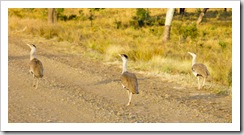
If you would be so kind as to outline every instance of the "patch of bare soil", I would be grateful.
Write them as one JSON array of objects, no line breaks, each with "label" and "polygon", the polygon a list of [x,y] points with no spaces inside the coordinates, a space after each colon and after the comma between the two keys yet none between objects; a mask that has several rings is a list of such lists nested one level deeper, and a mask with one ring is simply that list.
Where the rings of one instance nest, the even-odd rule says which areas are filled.
[{"label": "patch of bare soil", "polygon": [[45,45],[37,45],[37,57],[43,62],[44,70],[44,77],[40,79],[38,89],[32,88],[32,77],[28,70],[29,54],[30,50],[22,38],[13,37],[9,36],[8,53],[9,57],[8,68],[8,103],[9,111],[8,116],[9,123],[24,123],[28,122],[33,123],[52,122],[81,123],[132,123],[136,122],[143,123],[175,123],[182,122],[187,123],[191,122],[196,123],[228,123],[232,122],[232,101],[231,96],[225,95],[218,95],[205,90],[198,90],[194,87],[182,86],[171,81],[163,79],[159,77],[142,74],[132,71],[137,75],[140,94],[132,96],[132,105],[126,106],[128,99],[127,93],[122,87],[119,80],[121,72],[121,67],[106,64],[88,58],[83,55],[65,54],[60,52]]}]

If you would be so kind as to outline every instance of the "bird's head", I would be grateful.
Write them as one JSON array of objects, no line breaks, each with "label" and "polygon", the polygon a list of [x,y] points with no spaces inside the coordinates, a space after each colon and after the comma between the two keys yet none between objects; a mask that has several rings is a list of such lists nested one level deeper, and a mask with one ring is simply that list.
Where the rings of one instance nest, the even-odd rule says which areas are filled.
[{"label": "bird's head", "polygon": [[119,55],[122,59],[123,61],[127,61],[128,60],[128,56],[125,54],[119,54]]},{"label": "bird's head", "polygon": [[33,44],[26,44],[32,49],[36,49],[36,46]]},{"label": "bird's head", "polygon": [[196,57],[196,54],[191,52],[187,52],[193,57]]}]

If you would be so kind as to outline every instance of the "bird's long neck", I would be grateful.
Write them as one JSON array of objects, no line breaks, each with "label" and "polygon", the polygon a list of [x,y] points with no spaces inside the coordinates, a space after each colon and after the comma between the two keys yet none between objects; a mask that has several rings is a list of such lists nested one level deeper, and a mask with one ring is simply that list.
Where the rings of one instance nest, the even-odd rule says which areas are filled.
[{"label": "bird's long neck", "polygon": [[126,72],[127,70],[127,60],[123,60],[123,62],[122,73]]},{"label": "bird's long neck", "polygon": [[31,48],[30,55],[30,60],[34,59],[35,57],[36,59],[36,49],[34,47],[32,50]]},{"label": "bird's long neck", "polygon": [[193,56],[192,63],[192,67],[195,63],[196,65],[196,56]]}]

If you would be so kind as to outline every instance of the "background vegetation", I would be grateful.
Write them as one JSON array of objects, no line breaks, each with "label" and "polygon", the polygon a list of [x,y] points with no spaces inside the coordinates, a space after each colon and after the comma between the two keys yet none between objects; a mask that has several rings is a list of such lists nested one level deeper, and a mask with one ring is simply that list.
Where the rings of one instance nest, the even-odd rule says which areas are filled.
[{"label": "background vegetation", "polygon": [[[127,53],[130,59],[129,70],[134,70],[157,73],[188,76],[195,79],[192,74],[191,69],[191,62],[192,58],[187,52],[195,52],[197,55],[197,61],[207,65],[211,75],[211,82],[225,86],[231,86],[232,76],[231,78],[232,60],[232,13],[231,9],[223,10],[225,9],[209,9],[205,16],[201,25],[197,26],[196,21],[202,9],[186,9],[184,16],[179,15],[179,9],[176,10],[172,24],[170,41],[166,43],[161,42],[164,28],[165,16],[167,9],[112,9],[56,9],[57,15],[57,23],[48,25],[47,21],[48,9],[42,9],[9,9],[9,34],[21,36],[27,36],[33,38],[44,38],[53,42],[53,44],[59,44],[63,48],[58,50],[62,50],[66,53],[86,54],[89,57],[106,62],[120,61],[117,53]],[[67,44],[64,46],[61,44]]]}]

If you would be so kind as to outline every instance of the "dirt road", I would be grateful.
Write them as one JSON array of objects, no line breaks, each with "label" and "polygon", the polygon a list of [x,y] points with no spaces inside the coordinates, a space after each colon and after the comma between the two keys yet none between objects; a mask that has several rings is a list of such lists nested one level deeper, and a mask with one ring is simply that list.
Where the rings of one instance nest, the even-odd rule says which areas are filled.
[{"label": "dirt road", "polygon": [[131,106],[126,106],[128,99],[126,91],[121,86],[119,79],[121,71],[121,67],[97,62],[82,55],[72,55],[64,54],[49,48],[42,43],[37,44],[37,56],[43,63],[45,69],[44,74],[44,78],[39,81],[39,88],[35,90],[32,86],[32,75],[28,72],[29,52],[30,50],[23,39],[9,36],[8,54],[9,52],[8,73],[9,80],[8,89],[9,95],[8,99],[9,115],[9,123],[17,123],[27,122],[36,123],[48,122],[85,123],[89,122],[96,123],[129,123],[140,122],[144,123],[193,122],[195,123],[204,122],[210,123],[215,122],[221,123],[232,122],[232,109],[231,96],[217,95],[206,90],[198,90],[194,87],[181,86],[169,80],[164,80],[159,77],[142,74],[133,71],[137,76],[139,80],[139,95],[133,95]]}]

